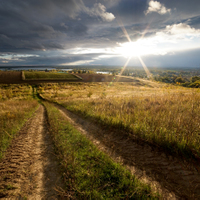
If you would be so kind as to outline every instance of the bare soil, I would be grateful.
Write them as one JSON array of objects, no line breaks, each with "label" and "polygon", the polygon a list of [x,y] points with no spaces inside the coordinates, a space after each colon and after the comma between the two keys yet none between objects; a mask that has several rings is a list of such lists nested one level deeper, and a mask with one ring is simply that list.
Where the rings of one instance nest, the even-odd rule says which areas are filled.
[{"label": "bare soil", "polygon": [[22,81],[21,76],[21,72],[14,71],[16,72],[11,71],[7,71],[3,72],[5,71],[0,71],[0,83],[3,84],[13,84],[11,83],[15,84],[23,82]]},{"label": "bare soil", "polygon": [[63,199],[58,194],[56,190],[60,190],[63,186],[60,175],[59,171],[59,166],[58,161],[54,153],[54,148],[51,137],[47,129],[46,114],[43,106],[40,106],[33,116],[20,131],[18,136],[13,140],[12,144],[7,151],[5,158],[1,161],[0,166],[0,198],[5,199]]},{"label": "bare soil", "polygon": [[114,129],[108,129],[107,127],[103,127],[95,123],[85,119],[67,110],[61,106],[54,104],[60,111],[66,119],[72,123],[81,133],[85,135],[101,150],[105,152],[110,155],[113,160],[123,163],[135,176],[144,182],[151,184],[151,185],[155,191],[159,191],[163,196],[164,199],[200,199],[200,170],[199,166],[192,165],[192,164],[177,158],[167,155],[160,150],[150,146],[144,143],[140,143],[127,133]]}]

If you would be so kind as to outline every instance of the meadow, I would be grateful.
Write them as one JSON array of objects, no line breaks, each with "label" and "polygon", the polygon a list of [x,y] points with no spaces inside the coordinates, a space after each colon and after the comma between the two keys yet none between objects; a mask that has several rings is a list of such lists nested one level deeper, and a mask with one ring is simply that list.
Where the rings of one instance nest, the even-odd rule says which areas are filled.
[{"label": "meadow", "polygon": [[[36,114],[39,106],[41,104],[45,106],[46,112],[44,118],[48,123],[48,129],[52,136],[55,147],[55,154],[58,158],[60,163],[60,169],[57,169],[62,173],[63,181],[66,187],[61,191],[57,191],[70,197],[81,199],[120,199],[124,198],[133,199],[159,199],[160,195],[154,192],[150,186],[141,182],[124,167],[120,164],[113,161],[109,156],[102,152],[90,141],[75,128],[64,118],[56,107],[49,103],[37,98],[36,92],[45,93],[44,87],[47,87],[55,92],[54,96],[59,94],[61,87],[74,87],[69,96],[73,98],[73,93],[79,86],[81,90],[88,86],[88,84],[76,83],[78,84],[68,83],[70,84],[60,83],[58,84],[47,84],[33,85],[31,86],[27,84],[0,84],[0,161],[6,158],[6,152],[8,147],[12,147],[12,143],[13,139],[17,138],[22,128],[31,117]],[[0,195],[5,195],[5,192],[15,188],[13,187],[9,187],[10,182],[4,189],[0,191]],[[92,93],[86,94],[85,99],[89,98],[94,94],[90,91]],[[104,91],[104,85],[100,84],[101,90]],[[95,90],[96,90],[96,84],[92,84]],[[8,170],[11,166],[7,166]],[[23,146],[23,143],[19,145]]]},{"label": "meadow", "polygon": [[146,81],[138,79],[139,80],[132,83],[91,83],[51,84],[44,84],[39,87],[38,92],[45,98],[58,103],[64,106],[69,110],[98,123],[125,131],[132,137],[160,148],[165,151],[183,158],[195,160],[200,159],[200,149],[199,145],[200,139],[200,123],[200,90],[198,89],[185,88],[156,82]]},{"label": "meadow", "polygon": [[45,108],[44,120],[48,122],[48,129],[51,134],[55,147],[55,155],[59,158],[60,168],[65,186],[64,190],[59,192],[68,196],[72,196],[81,199],[88,198],[99,199],[103,198],[118,199],[122,198],[137,199],[157,199],[161,197],[148,185],[142,183],[125,168],[121,164],[114,161],[105,153],[101,152],[94,144],[65,118],[53,102],[62,106],[83,119],[86,119],[94,124],[103,126],[110,131],[114,130],[119,132],[125,138],[130,138],[138,142],[148,144],[153,147],[183,160],[196,161],[200,158],[200,149],[199,145],[200,139],[200,90],[197,88],[189,88],[136,78],[131,82],[76,82],[40,83],[35,85],[23,84],[4,84],[0,85],[0,126],[2,127],[0,131],[0,159],[4,159],[7,148],[11,145],[13,139],[17,137],[22,127],[33,115],[41,103]]},{"label": "meadow", "polygon": [[16,135],[28,119],[38,107],[38,101],[34,100],[32,96],[32,87],[28,85],[0,85],[0,128],[1,126],[0,133],[0,160],[4,155],[5,153],[7,148],[10,144],[12,140]]}]

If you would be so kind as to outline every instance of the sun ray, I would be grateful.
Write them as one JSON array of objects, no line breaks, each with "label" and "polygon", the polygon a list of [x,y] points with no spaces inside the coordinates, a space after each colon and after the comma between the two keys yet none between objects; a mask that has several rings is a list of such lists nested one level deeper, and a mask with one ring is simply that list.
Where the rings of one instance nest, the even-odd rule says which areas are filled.
[{"label": "sun ray", "polygon": [[150,24],[148,24],[142,35],[140,39],[144,38],[145,34],[146,36],[147,31],[149,28]]},{"label": "sun ray", "polygon": [[151,78],[152,76],[152,75],[148,69],[146,65],[140,56],[137,56],[141,63],[146,73],[148,78]]},{"label": "sun ray", "polygon": [[120,18],[116,20],[118,21],[117,22],[120,27],[122,30],[128,41],[131,42],[131,40],[128,33],[123,24],[123,23]]},{"label": "sun ray", "polygon": [[119,75],[121,76],[124,71],[129,63],[131,58],[132,57],[129,57],[122,69]]},{"label": "sun ray", "polygon": [[[123,24],[123,23],[119,17],[117,21],[117,22],[122,30],[127,39],[131,44],[132,42],[126,29]],[[142,59],[138,54],[137,56],[140,62],[146,73],[148,78],[151,78],[152,76],[152,75],[148,69],[146,65]],[[120,77],[124,71],[129,63],[132,56],[128,56],[130,57],[128,58],[119,75]],[[150,25],[148,23],[148,25],[144,31],[141,37],[141,39],[144,37]]]}]

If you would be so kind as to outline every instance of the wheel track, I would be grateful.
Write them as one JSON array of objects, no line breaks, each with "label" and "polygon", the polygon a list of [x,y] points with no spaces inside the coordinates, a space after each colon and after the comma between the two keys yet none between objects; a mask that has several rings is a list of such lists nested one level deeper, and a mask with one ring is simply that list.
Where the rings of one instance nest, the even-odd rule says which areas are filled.
[{"label": "wheel track", "polygon": [[101,126],[83,118],[67,110],[63,107],[59,105],[53,104],[58,108],[65,118],[77,128],[81,133],[85,135],[101,150],[105,152],[111,156],[116,162],[121,162],[138,178],[144,182],[151,184],[155,190],[161,192],[164,199],[200,199],[200,175],[194,166],[189,163],[183,162],[177,158],[173,158],[172,156],[164,154],[162,151],[156,150],[144,143],[140,144],[130,137],[124,132],[114,129],[110,129]]},{"label": "wheel track", "polygon": [[13,140],[12,144],[8,149],[5,157],[0,164],[0,198],[5,199],[19,199],[23,198],[32,199],[55,199],[60,198],[54,189],[57,187],[63,187],[60,175],[58,171],[59,168],[57,158],[53,155],[54,147],[50,135],[47,130],[47,119],[45,113],[44,107],[40,106],[33,116],[25,125],[20,131],[18,136]]}]

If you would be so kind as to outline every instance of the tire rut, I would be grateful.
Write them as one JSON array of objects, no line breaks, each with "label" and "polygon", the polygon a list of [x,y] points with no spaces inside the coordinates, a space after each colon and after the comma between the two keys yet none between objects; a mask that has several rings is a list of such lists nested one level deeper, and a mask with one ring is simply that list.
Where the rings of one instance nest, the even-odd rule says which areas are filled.
[{"label": "tire rut", "polygon": [[53,104],[58,108],[65,118],[77,128],[81,133],[85,135],[101,150],[109,154],[112,159],[123,164],[138,178],[144,182],[150,184],[154,190],[160,192],[164,199],[200,199],[200,174],[193,165],[189,163],[183,162],[177,158],[167,155],[161,151],[150,146],[144,143],[139,144],[139,143],[125,133],[116,129],[109,129],[100,125],[85,119],[69,111],[60,105]]},{"label": "tire rut", "polygon": [[47,120],[45,112],[44,107],[40,105],[40,106],[33,116],[25,125],[20,131],[18,136],[13,140],[12,144],[8,149],[5,157],[0,164],[0,198],[5,199],[55,199],[60,198],[57,193],[55,189],[63,186],[59,172],[58,162],[54,154],[54,148],[51,137],[47,130]]}]

